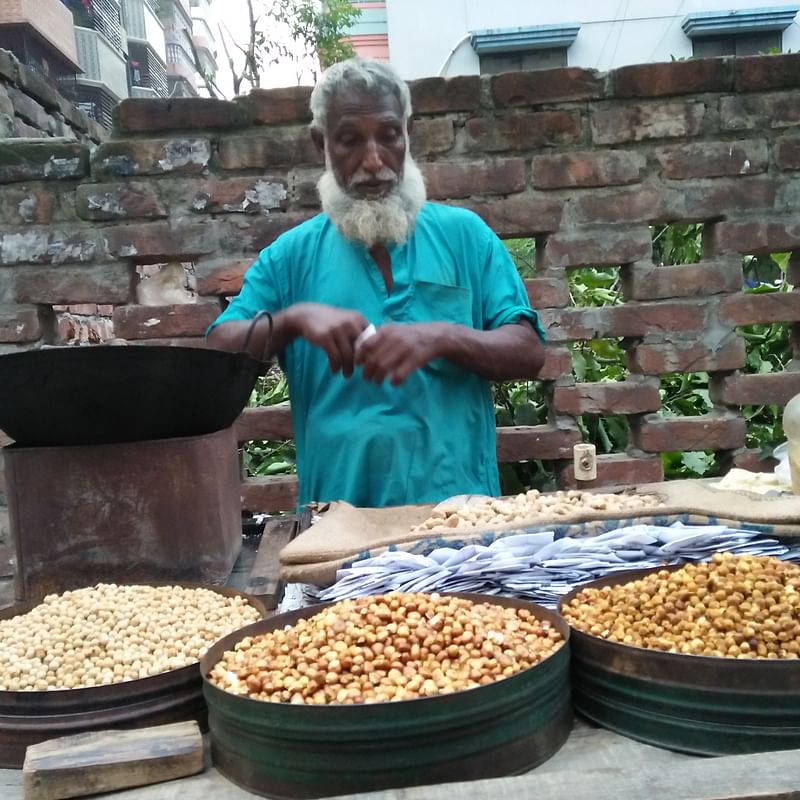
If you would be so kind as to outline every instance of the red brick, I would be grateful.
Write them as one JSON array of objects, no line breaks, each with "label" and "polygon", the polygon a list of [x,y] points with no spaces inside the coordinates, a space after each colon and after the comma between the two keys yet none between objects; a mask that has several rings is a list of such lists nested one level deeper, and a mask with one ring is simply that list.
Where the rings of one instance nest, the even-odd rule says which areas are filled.
[{"label": "red brick", "polygon": [[572,363],[571,352],[568,348],[554,345],[549,343],[544,347],[545,357],[544,364],[537,377],[538,380],[555,380],[563,376],[572,374]]},{"label": "red brick", "polygon": [[720,300],[719,316],[722,322],[737,325],[747,325],[759,323],[786,322],[793,322],[800,321],[800,292],[776,292],[763,294],[747,294],[743,293],[725,297]]},{"label": "red brick", "polygon": [[279,475],[254,478],[250,478],[242,483],[240,489],[242,504],[242,508],[253,513],[272,513],[280,511],[294,511],[297,505],[298,491],[297,475]]},{"label": "red brick", "polygon": [[777,186],[774,180],[766,176],[745,177],[736,178],[722,178],[683,184],[673,207],[677,218],[691,221],[713,219],[738,214],[745,211],[762,210],[768,211],[770,216],[776,199]]},{"label": "red brick", "polygon": [[116,337],[129,340],[194,336],[203,336],[208,328],[220,314],[220,306],[216,303],[191,303],[183,305],[151,306],[128,305],[115,308],[112,317]]},{"label": "red brick", "polygon": [[658,375],[679,372],[703,372],[724,371],[738,369],[745,365],[747,355],[744,340],[737,336],[724,338],[723,343],[710,346],[701,340],[694,339],[641,344],[626,353],[626,361],[631,372]]},{"label": "red brick", "polygon": [[540,317],[549,341],[555,342],[587,340],[615,337],[642,337],[658,331],[701,331],[705,323],[705,307],[700,303],[663,302],[659,303],[630,303],[618,306],[557,309],[541,309]]},{"label": "red brick", "polygon": [[197,97],[177,98],[130,98],[122,100],[113,110],[114,132],[119,133],[136,133],[159,132],[174,130],[194,132],[205,129],[226,129],[244,126],[250,124],[251,118],[247,110],[237,103],[218,99]]},{"label": "red brick", "polygon": [[144,175],[187,175],[204,173],[208,168],[211,158],[211,141],[207,138],[190,136],[183,138],[139,139],[107,142],[97,148],[92,157],[92,175],[96,179]]},{"label": "red brick", "polygon": [[319,168],[299,168],[290,171],[288,178],[288,184],[289,196],[291,204],[303,208],[319,208],[320,204],[317,188],[317,184],[322,174],[323,170]]},{"label": "red brick", "polygon": [[295,86],[283,88],[265,89],[258,88],[252,89],[248,96],[236,98],[235,102],[248,112],[255,122],[269,125],[281,123],[307,122],[311,120],[309,105],[312,87],[308,86]]},{"label": "red brick", "polygon": [[20,343],[37,341],[42,338],[44,331],[42,323],[40,307],[33,305],[0,304],[0,342],[7,343]]},{"label": "red brick", "polygon": [[692,451],[707,450],[730,450],[745,446],[746,423],[743,417],[711,415],[671,419],[664,419],[654,415],[647,415],[640,419],[633,419],[631,423],[631,433],[636,446],[646,452]]},{"label": "red brick", "polygon": [[800,223],[795,217],[783,220],[775,219],[771,221],[759,220],[740,222],[721,222],[714,225],[704,244],[712,253],[724,253],[735,252],[754,255],[788,251],[800,248]]},{"label": "red brick", "polygon": [[30,95],[36,99],[47,109],[51,111],[58,111],[59,107],[59,94],[53,86],[42,77],[40,73],[29,67],[21,63],[18,66],[17,85]]},{"label": "red brick", "polygon": [[785,405],[791,398],[800,393],[800,372],[792,371],[755,374],[738,374],[726,376],[713,376],[710,382],[710,397],[713,403],[732,406],[763,405]]},{"label": "red brick", "polygon": [[149,183],[131,181],[123,183],[85,184],[78,186],[76,190],[76,212],[79,217],[88,220],[100,220],[148,218],[162,218],[167,216],[167,211],[159,196],[156,187]]},{"label": "red brick", "polygon": [[734,59],[735,65],[735,90],[738,92],[767,91],[786,88],[800,88],[800,53],[788,53],[779,55],[761,55],[745,57],[738,57]]},{"label": "red brick", "polygon": [[492,95],[496,107],[532,106],[545,103],[598,99],[604,97],[604,77],[595,70],[572,67],[555,69],[514,72],[497,75],[490,78]]},{"label": "red brick", "polygon": [[631,188],[625,188],[606,191],[577,192],[570,198],[570,214],[576,223],[591,223],[644,222],[651,223],[672,221],[675,217],[675,213],[672,209],[678,202],[675,191],[665,186],[651,187],[644,185]]},{"label": "red brick", "polygon": [[607,265],[614,266],[650,258],[652,250],[650,230],[643,227],[610,226],[601,228],[582,228],[553,234],[548,237],[544,248],[537,250],[537,266],[547,269],[554,267],[574,267]]},{"label": "red brick", "polygon": [[549,459],[572,458],[572,447],[581,441],[580,433],[575,430],[564,430],[546,425],[520,427],[502,427],[497,429],[497,460],[502,463],[525,461],[535,459]]},{"label": "red brick", "polygon": [[451,199],[486,194],[511,194],[523,191],[526,184],[526,166],[523,158],[485,159],[478,162],[460,162],[456,163],[438,162],[421,165],[424,176],[429,199]]},{"label": "red brick", "polygon": [[661,408],[660,381],[655,378],[645,378],[633,377],[623,381],[594,383],[579,383],[569,386],[556,386],[552,397],[552,408],[556,413],[577,416],[585,414],[618,415],[623,414],[633,414],[657,411]]},{"label": "red brick", "polygon": [[768,156],[768,145],[765,139],[731,142],[704,142],[658,148],[655,154],[662,168],[664,178],[683,180],[688,178],[748,175],[764,172],[767,168]]},{"label": "red brick", "polygon": [[16,227],[20,227],[28,224],[47,225],[55,221],[62,221],[64,216],[60,211],[59,195],[51,191],[47,191],[43,189],[23,187],[19,188],[10,185],[4,187],[0,195],[0,222]]},{"label": "red brick", "polygon": [[576,141],[581,135],[581,120],[579,112],[554,110],[534,113],[524,113],[510,114],[499,118],[485,117],[472,117],[465,122],[466,144],[469,151],[480,151],[529,150],[559,144],[569,144]]},{"label": "red brick", "polygon": [[[44,263],[57,264],[73,262],[88,262],[93,260],[98,252],[98,234],[90,230],[80,230],[76,233],[69,234],[64,231],[50,228],[32,228],[18,233],[8,233],[0,236],[0,264],[8,265],[26,263],[40,264]],[[100,252],[102,252],[102,239],[100,241]]]},{"label": "red brick", "polygon": [[660,63],[641,64],[621,67],[611,71],[611,77],[614,96],[620,98],[642,98],[710,92],[720,92],[731,91],[733,84],[733,58],[712,58]]},{"label": "red brick", "polygon": [[411,81],[409,87],[411,94],[413,113],[418,114],[427,114],[444,113],[458,111],[472,111],[480,107],[481,87],[481,80],[479,76],[458,76],[450,78],[444,78],[434,77]]},{"label": "red brick", "polygon": [[287,204],[286,180],[277,178],[242,177],[223,180],[211,179],[199,184],[193,183],[193,194],[189,204],[193,211],[200,213],[245,213],[249,214],[268,213],[273,210],[284,208]]},{"label": "red brick", "polygon": [[648,261],[625,266],[622,271],[622,286],[626,300],[657,300],[682,297],[707,296],[740,291],[744,282],[741,261],[738,257],[724,258],[695,264],[674,265],[654,265]]},{"label": "red brick", "polygon": [[800,93],[791,90],[791,92],[773,93],[762,95],[739,95],[720,98],[720,126],[722,130],[738,130],[750,128],[777,128],[797,125],[800,121]]},{"label": "red brick", "polygon": [[411,129],[410,140],[410,148],[412,155],[416,157],[446,152],[452,148],[455,142],[455,136],[453,120],[446,118],[434,118],[430,119],[422,118],[414,121]]},{"label": "red brick", "polygon": [[256,134],[223,137],[219,143],[219,151],[215,162],[220,168],[228,170],[253,169],[269,169],[279,167],[292,167],[302,164],[324,164],[324,159],[314,145],[305,128],[289,128],[277,129],[265,128],[262,133]]},{"label": "red brick", "polygon": [[562,201],[540,194],[524,193],[505,198],[494,198],[484,201],[459,202],[459,206],[468,208],[477,214],[502,238],[532,237],[536,234],[558,230],[561,221],[563,205]]},{"label": "red brick", "polygon": [[796,170],[800,169],[800,136],[786,136],[777,138],[774,144],[775,154],[775,162],[778,167],[783,170]]},{"label": "red brick", "polygon": [[5,140],[0,155],[0,183],[10,183],[19,181],[77,179],[88,175],[89,159],[89,148],[77,142],[55,142],[40,138],[36,141],[18,140]]},{"label": "red brick", "polygon": [[548,308],[564,308],[570,304],[570,294],[567,280],[563,277],[544,277],[529,279],[524,281],[530,303],[536,309]]},{"label": "red brick", "polygon": [[202,296],[214,295],[231,297],[238,294],[241,289],[244,275],[254,261],[253,257],[240,259],[216,259],[211,261],[203,260],[198,261],[195,266],[195,276],[198,294]]},{"label": "red brick", "polygon": [[597,478],[592,481],[576,481],[574,474],[574,465],[571,461],[560,470],[560,485],[566,489],[573,488],[590,489],[608,487],[624,487],[647,483],[657,483],[663,481],[664,475],[661,457],[636,457],[623,454],[603,454],[596,457],[597,471]]},{"label": "red brick", "polygon": [[156,338],[137,340],[136,346],[161,346],[190,347],[204,349],[209,346],[204,336],[181,336],[179,337]]},{"label": "red brick", "polygon": [[532,185],[540,189],[548,189],[574,187],[597,187],[635,183],[640,181],[645,170],[646,160],[642,154],[622,151],[611,151],[607,152],[573,152],[554,155],[533,156],[532,165]]},{"label": "red brick", "polygon": [[256,253],[276,240],[280,235],[316,215],[315,212],[292,212],[280,213],[276,212],[270,214],[244,218],[239,222],[221,227],[219,238],[219,252],[240,253]]},{"label": "red brick", "polygon": [[234,423],[234,430],[238,442],[243,442],[251,440],[288,440],[294,437],[291,409],[286,406],[269,406],[271,407],[245,408]]},{"label": "red brick", "polygon": [[102,232],[109,254],[118,258],[133,258],[138,264],[157,263],[173,260],[190,260],[198,256],[214,253],[218,250],[219,244],[215,229],[211,224],[195,223],[185,223],[174,229],[166,222],[152,222],[102,228]]},{"label": "red brick", "polygon": [[38,130],[48,132],[49,117],[47,112],[43,106],[31,97],[15,88],[7,85],[6,90],[13,104],[16,115],[32,125]]},{"label": "red brick", "polygon": [[765,472],[772,473],[777,465],[778,460],[769,456],[765,457],[761,450],[751,449],[749,450],[744,450],[736,454],[733,459],[733,466],[753,472]]},{"label": "red brick", "polygon": [[595,110],[590,119],[593,142],[597,144],[614,144],[631,141],[639,141],[666,138],[674,138],[695,136],[701,133],[705,112],[704,104],[695,102],[683,103],[660,103]]},{"label": "red brick", "polygon": [[17,269],[16,280],[16,294],[19,301],[25,303],[53,304],[102,303],[120,304],[129,302],[133,294],[133,270],[129,265],[120,263],[81,267],[61,267],[57,269],[38,267],[25,267]]}]

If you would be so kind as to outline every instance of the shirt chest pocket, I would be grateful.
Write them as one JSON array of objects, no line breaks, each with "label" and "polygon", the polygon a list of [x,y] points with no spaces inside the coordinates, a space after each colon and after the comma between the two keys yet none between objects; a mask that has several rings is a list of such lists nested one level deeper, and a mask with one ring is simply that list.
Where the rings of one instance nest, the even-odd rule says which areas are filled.
[{"label": "shirt chest pocket", "polygon": [[413,298],[408,310],[408,322],[444,322],[463,325],[469,327],[474,327],[472,308],[472,292],[470,288],[424,281],[415,281],[413,288]]}]

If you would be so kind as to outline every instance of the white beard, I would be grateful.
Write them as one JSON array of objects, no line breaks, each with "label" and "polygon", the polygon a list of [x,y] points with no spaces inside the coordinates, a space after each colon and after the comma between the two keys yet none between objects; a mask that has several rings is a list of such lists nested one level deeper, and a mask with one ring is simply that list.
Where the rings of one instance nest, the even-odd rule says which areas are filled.
[{"label": "white beard", "polygon": [[[368,248],[381,244],[404,243],[413,231],[416,218],[426,199],[424,180],[420,171],[408,153],[405,158],[402,177],[388,195],[379,199],[362,199],[353,196],[340,186],[331,168],[326,153],[326,170],[318,181],[317,187],[323,210],[346,239],[362,243]],[[380,173],[380,179],[392,179],[397,177],[393,171],[384,168],[388,174]]]}]

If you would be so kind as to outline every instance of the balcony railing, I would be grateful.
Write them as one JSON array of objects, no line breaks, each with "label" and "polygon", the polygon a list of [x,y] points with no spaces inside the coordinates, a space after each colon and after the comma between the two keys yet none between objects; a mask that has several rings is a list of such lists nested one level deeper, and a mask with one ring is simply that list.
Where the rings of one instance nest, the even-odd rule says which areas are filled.
[{"label": "balcony railing", "polygon": [[121,8],[114,0],[70,0],[69,5],[72,11],[75,26],[94,30],[103,34],[111,45],[121,52],[125,49],[125,37],[122,25]]}]

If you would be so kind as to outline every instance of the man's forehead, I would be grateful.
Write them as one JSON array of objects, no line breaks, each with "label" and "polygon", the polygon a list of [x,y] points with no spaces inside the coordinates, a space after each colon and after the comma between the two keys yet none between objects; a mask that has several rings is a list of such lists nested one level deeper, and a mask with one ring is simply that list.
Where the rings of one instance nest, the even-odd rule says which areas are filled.
[{"label": "man's forehead", "polygon": [[330,106],[328,115],[331,126],[348,122],[354,122],[363,117],[379,117],[388,121],[395,119],[403,119],[403,110],[399,100],[395,95],[387,91],[371,90],[361,87],[349,87],[339,91],[333,98]]}]

